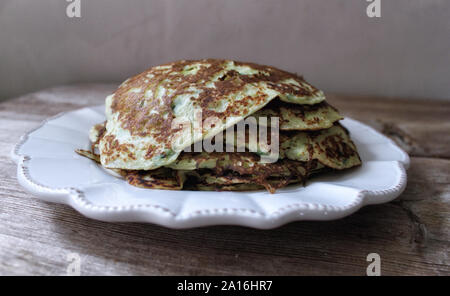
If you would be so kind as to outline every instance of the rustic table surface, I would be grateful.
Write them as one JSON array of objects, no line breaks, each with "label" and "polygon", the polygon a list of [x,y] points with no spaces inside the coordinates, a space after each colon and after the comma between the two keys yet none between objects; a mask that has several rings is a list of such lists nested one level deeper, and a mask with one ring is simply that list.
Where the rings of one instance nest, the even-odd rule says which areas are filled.
[{"label": "rustic table surface", "polygon": [[273,230],[261,230],[232,226],[221,226],[182,230],[173,230],[153,225],[133,223],[106,223],[85,218],[68,206],[43,202],[32,196],[19,185],[16,178],[16,167],[8,155],[22,134],[35,127],[44,119],[60,112],[103,103],[104,97],[115,89],[115,85],[96,85],[61,87],[35,93],[0,103],[0,275],[65,275],[69,264],[68,253],[78,253],[81,259],[81,275],[126,275],[365,275],[368,264],[366,258],[369,253],[378,253],[381,257],[381,275],[450,275],[450,102],[443,102],[329,95],[328,100],[346,115],[371,125],[393,139],[411,155],[407,189],[397,200],[387,204],[367,207],[344,219],[328,222],[295,222]]}]

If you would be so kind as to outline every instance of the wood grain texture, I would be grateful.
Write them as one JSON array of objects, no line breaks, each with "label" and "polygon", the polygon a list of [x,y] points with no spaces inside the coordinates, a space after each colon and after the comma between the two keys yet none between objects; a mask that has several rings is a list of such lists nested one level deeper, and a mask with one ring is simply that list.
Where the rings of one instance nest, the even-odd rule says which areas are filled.
[{"label": "wood grain texture", "polygon": [[390,136],[409,152],[412,159],[407,188],[400,198],[388,204],[367,207],[344,219],[328,222],[294,222],[274,230],[260,230],[231,226],[222,226],[183,230],[173,230],[153,225],[133,223],[105,223],[85,218],[69,207],[40,201],[25,191],[17,182],[15,164],[10,160],[9,153],[22,134],[38,125],[41,120],[60,112],[103,103],[104,97],[114,89],[115,85],[80,85],[56,88],[0,103],[0,275],[64,275],[68,266],[67,254],[75,252],[81,255],[81,274],[86,275],[100,274],[105,275],[364,275],[367,267],[366,256],[373,252],[380,253],[382,275],[450,275],[449,259],[450,237],[450,103],[424,101],[390,100],[378,98],[330,95],[328,100],[346,115],[367,123]]}]

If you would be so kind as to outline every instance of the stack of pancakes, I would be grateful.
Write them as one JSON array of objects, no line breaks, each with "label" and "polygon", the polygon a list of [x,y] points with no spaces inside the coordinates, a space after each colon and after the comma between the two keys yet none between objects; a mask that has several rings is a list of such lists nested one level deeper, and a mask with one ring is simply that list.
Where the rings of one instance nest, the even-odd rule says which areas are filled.
[{"label": "stack of pancakes", "polygon": [[[197,190],[254,190],[265,188],[273,193],[278,188],[294,183],[303,183],[309,176],[323,171],[347,169],[361,164],[358,153],[346,129],[337,122],[343,118],[335,108],[326,103],[323,92],[310,85],[301,77],[272,67],[226,60],[180,61],[152,68],[127,80],[111,95],[106,98],[106,121],[91,128],[90,137],[93,144],[92,151],[76,150],[81,154],[96,160],[105,168],[117,172],[131,184],[139,187],[178,190],[184,189]],[[248,130],[241,142],[223,135],[225,131],[236,131],[236,126],[246,121],[253,116],[259,129],[265,128],[272,137],[272,132],[279,129],[278,137],[267,139],[269,143],[277,138],[279,149],[275,158],[270,161],[262,161],[263,156],[271,151],[262,148],[262,137],[257,137],[256,149],[249,147]],[[236,149],[218,149],[214,151],[196,150],[197,144],[207,140],[215,145],[219,136]],[[271,122],[277,122],[276,129]]]}]

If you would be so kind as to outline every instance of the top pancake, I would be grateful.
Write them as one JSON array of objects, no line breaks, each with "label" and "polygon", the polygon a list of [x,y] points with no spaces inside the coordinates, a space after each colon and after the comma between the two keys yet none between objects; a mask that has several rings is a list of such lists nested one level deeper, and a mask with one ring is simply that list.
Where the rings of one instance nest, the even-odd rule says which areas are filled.
[{"label": "top pancake", "polygon": [[[201,139],[213,136],[259,110],[276,97],[288,103],[313,105],[322,102],[325,98],[323,92],[310,85],[301,77],[272,67],[226,60],[210,60],[180,61],[152,68],[127,80],[110,96],[106,100],[106,131],[99,144],[102,166],[112,168],[149,170],[173,163],[184,148]],[[194,121],[199,111],[201,111],[203,120],[214,117],[216,121],[209,129],[204,127],[198,133],[192,132],[190,128],[180,128],[179,124],[192,123],[191,128],[195,126]]]}]

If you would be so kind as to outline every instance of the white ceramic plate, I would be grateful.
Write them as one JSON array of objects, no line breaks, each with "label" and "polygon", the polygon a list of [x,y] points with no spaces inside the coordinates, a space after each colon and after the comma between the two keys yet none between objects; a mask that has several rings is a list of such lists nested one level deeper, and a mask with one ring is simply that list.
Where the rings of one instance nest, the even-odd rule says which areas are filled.
[{"label": "white ceramic plate", "polygon": [[331,220],[346,216],[366,205],[383,203],[393,200],[403,191],[406,185],[406,175],[405,170],[409,165],[409,157],[389,139],[364,124],[348,118],[342,121],[343,125],[348,128],[361,156],[363,163],[361,167],[342,172],[328,174],[313,178],[305,187],[295,186],[279,190],[274,195],[265,191],[251,192],[213,192],[156,190],[136,188],[107,173],[96,163],[75,153],[76,148],[89,149],[88,132],[91,126],[104,120],[104,106],[98,106],[60,114],[43,122],[39,127],[23,136],[11,154],[18,165],[18,180],[26,189],[46,201],[68,204],[87,217],[105,221],[123,221],[146,222],[158,224],[173,228],[186,228],[222,224],[240,225],[264,229],[273,228],[292,221],[303,220]]}]

